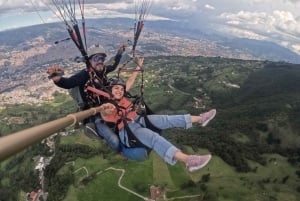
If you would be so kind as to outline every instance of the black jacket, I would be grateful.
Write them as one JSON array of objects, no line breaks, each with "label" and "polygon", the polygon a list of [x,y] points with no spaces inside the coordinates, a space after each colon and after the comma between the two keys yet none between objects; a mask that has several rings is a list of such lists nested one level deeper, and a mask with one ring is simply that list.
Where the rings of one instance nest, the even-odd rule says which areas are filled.
[{"label": "black jacket", "polygon": [[[70,77],[67,78],[62,76],[58,83],[57,81],[55,84],[59,87],[66,89],[70,89],[76,87],[78,87],[83,101],[86,102],[87,100],[85,92],[85,85],[90,78],[89,73],[87,69],[84,69],[75,74]],[[107,74],[115,70],[119,64],[122,56],[123,55],[117,54],[114,59],[114,60],[111,65],[105,65],[104,68],[103,73],[104,71],[104,76],[102,76],[104,79],[102,84],[105,85],[107,85],[107,80],[105,79]]]}]

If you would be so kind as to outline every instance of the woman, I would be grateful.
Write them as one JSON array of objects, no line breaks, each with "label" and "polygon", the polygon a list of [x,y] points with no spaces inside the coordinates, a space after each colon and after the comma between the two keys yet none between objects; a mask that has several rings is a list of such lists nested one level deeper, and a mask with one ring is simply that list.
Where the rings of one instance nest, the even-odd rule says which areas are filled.
[{"label": "woman", "polygon": [[[121,79],[114,79],[110,84],[114,100],[110,103],[106,103],[101,106],[101,114],[103,121],[110,122],[117,124],[119,131],[119,135],[120,139],[125,146],[130,147],[128,135],[128,129],[125,129],[125,124],[140,142],[149,148],[154,150],[164,161],[174,166],[178,160],[184,163],[190,172],[200,169],[207,165],[211,158],[211,154],[203,155],[187,155],[173,145],[159,134],[147,128],[145,122],[144,118],[138,115],[131,102],[124,97],[125,90],[127,87],[125,82]],[[191,127],[193,123],[200,123],[203,127],[207,125],[209,121],[213,119],[216,113],[216,109],[213,109],[208,112],[201,114],[198,116],[193,116],[189,114],[183,115],[148,115],[148,118],[153,125],[160,129],[175,128],[183,128],[187,129]]]}]

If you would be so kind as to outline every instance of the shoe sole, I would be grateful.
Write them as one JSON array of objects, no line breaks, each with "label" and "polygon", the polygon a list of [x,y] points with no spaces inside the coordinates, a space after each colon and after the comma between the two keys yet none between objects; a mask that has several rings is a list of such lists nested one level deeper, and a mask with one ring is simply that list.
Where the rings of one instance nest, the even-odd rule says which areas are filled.
[{"label": "shoe sole", "polygon": [[97,133],[94,129],[94,128],[91,127],[86,125],[85,128],[88,130],[84,131],[84,134],[91,139],[100,139],[99,135]]},{"label": "shoe sole", "polygon": [[207,165],[211,159],[212,157],[212,155],[209,155],[209,157],[207,161],[200,166],[196,167],[189,168],[189,171],[192,172],[196,171],[197,170],[201,169]]},{"label": "shoe sole", "polygon": [[209,119],[204,122],[201,126],[204,127],[214,118],[216,114],[216,110],[212,110],[214,111],[214,113]]}]

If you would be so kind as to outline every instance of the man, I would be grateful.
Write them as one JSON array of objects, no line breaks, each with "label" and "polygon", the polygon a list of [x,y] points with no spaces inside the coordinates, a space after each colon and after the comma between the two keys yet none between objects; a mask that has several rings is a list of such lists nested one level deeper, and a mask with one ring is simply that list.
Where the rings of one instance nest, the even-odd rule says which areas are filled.
[{"label": "man", "polygon": [[90,65],[89,69],[84,69],[75,74],[68,78],[62,76],[63,70],[58,66],[51,66],[47,72],[56,85],[62,88],[66,89],[70,89],[78,87],[79,91],[82,101],[79,102],[80,109],[82,110],[86,109],[90,107],[87,103],[89,101],[85,91],[85,86],[90,79],[98,79],[93,82],[98,82],[103,86],[107,85],[107,74],[115,70],[121,60],[122,54],[125,50],[125,45],[121,45],[118,52],[115,57],[111,65],[103,65],[107,55],[104,49],[101,45],[92,45],[88,50],[89,57],[88,57]]},{"label": "man", "polygon": [[[71,89],[72,96],[77,102],[81,110],[87,109],[91,107],[97,106],[102,104],[102,102],[97,102],[97,100],[93,97],[88,96],[86,89],[86,85],[92,81],[94,85],[96,85],[97,89],[101,89],[108,84],[107,75],[110,72],[114,71],[117,67],[120,61],[122,54],[125,50],[125,45],[121,45],[111,65],[106,66],[104,63],[106,56],[105,50],[102,46],[98,45],[94,45],[88,49],[89,57],[90,69],[88,70],[86,69],[82,70],[68,78],[62,76],[63,70],[57,66],[53,66],[49,68],[47,72],[56,85],[62,88]],[[93,138],[104,138],[109,146],[116,152],[123,152],[123,156],[127,158],[133,158],[136,160],[143,161],[148,157],[147,152],[144,148],[136,148],[126,149],[120,144],[118,136],[101,120],[99,114],[90,118],[84,122],[84,126],[85,134]],[[139,71],[134,71],[128,81],[128,89],[132,86]],[[136,62],[137,62],[137,66],[136,70],[140,69],[143,63],[143,58],[138,58]]]},{"label": "man", "polygon": [[[91,107],[98,106],[102,104],[101,98],[97,98],[91,97],[90,93],[86,89],[86,85],[93,85],[98,89],[103,90],[108,83],[107,78],[107,74],[115,70],[120,62],[122,54],[125,50],[125,46],[126,45],[122,44],[114,58],[113,62],[109,65],[104,65],[104,62],[107,56],[105,50],[101,45],[97,44],[92,46],[88,49],[88,63],[90,64],[88,69],[84,69],[73,75],[67,78],[62,76],[63,70],[58,66],[51,66],[47,71],[51,80],[59,87],[66,89],[72,89],[71,94],[77,102],[80,109],[83,110],[87,109]],[[111,148],[116,151],[119,151],[119,139],[111,130],[107,125],[102,123],[96,115],[84,121],[85,127],[85,131],[89,136],[94,135],[98,135],[98,137],[104,138]],[[97,131],[94,130],[95,120]]]}]

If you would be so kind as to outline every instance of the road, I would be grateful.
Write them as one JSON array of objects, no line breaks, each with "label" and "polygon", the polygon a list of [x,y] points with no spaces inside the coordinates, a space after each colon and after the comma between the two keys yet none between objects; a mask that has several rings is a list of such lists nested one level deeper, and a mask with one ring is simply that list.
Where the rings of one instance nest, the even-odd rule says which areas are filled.
[{"label": "road", "polygon": [[[126,171],[124,169],[120,169],[112,167],[110,167],[102,171],[97,172],[96,176],[106,172],[110,170],[115,171],[121,172],[121,174],[118,180],[118,184],[119,188],[120,188],[140,198],[145,201],[156,201],[152,199],[139,194],[138,193],[133,191],[126,187],[121,184],[121,181]],[[165,198],[164,200],[169,201],[177,199],[185,199],[189,198],[200,197],[201,199],[202,195],[200,194],[196,194],[198,195],[189,195],[176,197],[170,198]],[[84,169],[87,173],[87,177],[88,175],[88,171],[86,167],[82,167],[78,169],[73,172],[75,173],[79,171],[79,170]]]}]

